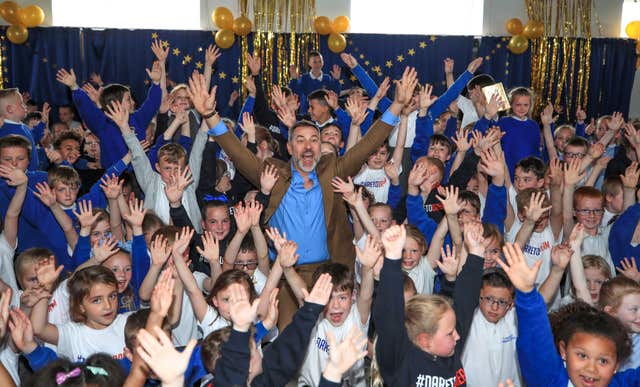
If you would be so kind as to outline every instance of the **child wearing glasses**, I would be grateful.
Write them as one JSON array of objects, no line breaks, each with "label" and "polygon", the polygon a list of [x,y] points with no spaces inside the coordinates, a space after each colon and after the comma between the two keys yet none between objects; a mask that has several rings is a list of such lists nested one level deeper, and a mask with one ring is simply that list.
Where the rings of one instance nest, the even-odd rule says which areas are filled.
[{"label": "child wearing glasses", "polygon": [[516,342],[518,335],[518,330],[513,303],[515,292],[515,288],[504,271],[496,267],[485,270],[483,274],[478,307],[475,311],[467,341],[462,357],[462,362],[469,386],[494,386],[507,379],[511,379],[516,387],[521,385],[521,378],[516,350]]},{"label": "child wearing glasses", "polygon": [[603,257],[609,266],[613,275],[616,271],[609,250],[609,245],[608,241],[611,228],[611,224],[604,227],[601,226],[604,210],[604,197],[600,191],[592,187],[584,186],[576,189],[577,184],[582,177],[579,167],[579,163],[574,162],[565,167],[564,179],[563,206],[563,225],[565,237],[569,237],[575,223],[580,223],[584,226],[585,237],[581,245],[583,255],[597,255]]}]

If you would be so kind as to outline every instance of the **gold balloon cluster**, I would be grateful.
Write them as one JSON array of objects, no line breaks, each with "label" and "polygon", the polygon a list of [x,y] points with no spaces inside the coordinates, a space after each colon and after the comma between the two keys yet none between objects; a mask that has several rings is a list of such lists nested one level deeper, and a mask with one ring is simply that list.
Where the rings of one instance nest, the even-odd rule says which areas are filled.
[{"label": "gold balloon cluster", "polygon": [[640,39],[640,20],[636,20],[629,23],[628,23],[625,29],[625,31],[628,37],[634,39]]},{"label": "gold balloon cluster", "polygon": [[535,39],[541,37],[544,32],[544,25],[541,21],[533,20],[529,20],[525,26],[519,18],[513,18],[506,21],[506,29],[512,36],[507,47],[513,54],[522,54],[529,48],[529,39]]},{"label": "gold balloon cluster", "polygon": [[341,53],[346,47],[346,38],[341,34],[345,32],[349,29],[350,19],[346,16],[338,16],[332,22],[327,16],[319,16],[314,19],[314,27],[316,32],[321,35],[329,35],[328,40],[328,46],[331,51],[335,53]]},{"label": "gold balloon cluster", "polygon": [[243,14],[234,19],[232,12],[227,7],[216,7],[211,16],[214,23],[219,29],[215,36],[215,41],[217,46],[223,49],[229,48],[234,45],[235,35],[243,37],[247,36],[252,31],[252,22],[247,16]]},{"label": "gold balloon cluster", "polygon": [[27,40],[29,35],[27,27],[36,27],[40,25],[44,22],[45,16],[44,11],[38,5],[31,5],[21,8],[15,1],[5,1],[0,4],[0,16],[11,25],[7,30],[6,33],[7,38],[14,44],[22,44]]}]

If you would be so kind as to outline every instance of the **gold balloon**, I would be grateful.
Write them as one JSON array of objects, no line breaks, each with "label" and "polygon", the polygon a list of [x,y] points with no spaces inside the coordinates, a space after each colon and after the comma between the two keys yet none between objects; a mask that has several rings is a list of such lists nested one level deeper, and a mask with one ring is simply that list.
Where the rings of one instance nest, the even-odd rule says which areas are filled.
[{"label": "gold balloon", "polygon": [[523,30],[523,26],[522,21],[518,18],[512,18],[507,21],[506,25],[506,29],[510,34],[514,35],[518,35],[522,34]]},{"label": "gold balloon", "polygon": [[332,32],[335,33],[341,33],[346,32],[349,28],[350,21],[348,17],[346,16],[337,16],[332,23]]},{"label": "gold balloon", "polygon": [[7,28],[6,35],[8,40],[15,44],[21,44],[25,42],[28,38],[28,30],[25,26],[21,25],[12,25]]},{"label": "gold balloon", "polygon": [[525,26],[523,30],[523,34],[527,37],[531,39],[535,39],[541,37],[544,31],[544,26],[542,22],[534,20],[529,20]]},{"label": "gold balloon", "polygon": [[40,25],[44,22],[45,16],[44,11],[39,6],[35,5],[29,5],[29,6],[19,9],[18,14],[19,20],[20,18],[20,23],[28,27],[36,27]]},{"label": "gold balloon", "polygon": [[232,47],[234,43],[235,36],[232,30],[228,29],[221,29],[216,33],[215,38],[215,42],[218,47],[225,49]]},{"label": "gold balloon", "polygon": [[330,34],[332,29],[331,22],[328,17],[324,16],[320,16],[315,18],[314,23],[314,27],[317,33],[321,35],[325,35]]},{"label": "gold balloon", "polygon": [[517,54],[521,54],[525,52],[528,48],[529,42],[527,38],[523,35],[516,35],[511,38],[507,47],[512,53]]},{"label": "gold balloon", "polygon": [[8,23],[13,24],[19,24],[20,20],[18,16],[19,7],[17,3],[13,1],[5,1],[0,4],[0,16],[5,19]]},{"label": "gold balloon", "polygon": [[234,21],[232,12],[228,8],[224,7],[216,7],[212,14],[212,19],[214,23],[218,28],[223,29],[231,30],[233,27],[233,21]]},{"label": "gold balloon", "polygon": [[331,51],[335,53],[339,53],[343,51],[346,47],[346,41],[345,37],[341,34],[335,33],[333,33],[329,35],[328,42],[328,46]]},{"label": "gold balloon", "polygon": [[633,39],[639,39],[640,37],[640,21],[636,20],[631,22],[626,26],[625,31],[628,37],[632,38]]},{"label": "gold balloon", "polygon": [[249,18],[243,15],[240,16],[234,20],[233,25],[233,29],[234,33],[240,36],[244,36],[248,35],[251,31],[252,27],[252,24]]}]

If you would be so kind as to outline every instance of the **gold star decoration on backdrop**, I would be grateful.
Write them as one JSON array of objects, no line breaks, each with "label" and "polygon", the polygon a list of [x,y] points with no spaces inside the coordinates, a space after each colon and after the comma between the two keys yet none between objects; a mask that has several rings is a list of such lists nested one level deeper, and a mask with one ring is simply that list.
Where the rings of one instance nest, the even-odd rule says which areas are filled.
[{"label": "gold star decoration on backdrop", "polygon": [[158,34],[155,32],[154,31],[151,35],[151,38],[154,39],[158,39]]},{"label": "gold star decoration on backdrop", "polygon": [[352,82],[356,82],[357,81],[357,77],[355,75],[351,75],[349,78]]},{"label": "gold star decoration on backdrop", "polygon": [[187,54],[188,55],[184,56],[183,62],[186,63],[190,63],[192,59],[192,57],[191,56]]},{"label": "gold star decoration on backdrop", "polygon": [[382,71],[380,66],[377,65],[373,67],[372,68],[373,71],[378,73]]},{"label": "gold star decoration on backdrop", "polygon": [[226,73],[224,72],[220,72],[218,75],[220,79],[226,79]]},{"label": "gold star decoration on backdrop", "polygon": [[239,77],[237,76],[233,76],[231,79],[233,84],[237,84],[239,81]]},{"label": "gold star decoration on backdrop", "polygon": [[412,48],[408,50],[408,55],[413,56],[415,55],[415,50]]},{"label": "gold star decoration on backdrop", "polygon": [[430,38],[431,42],[435,42],[437,39],[437,37],[435,36],[431,36]]},{"label": "gold star decoration on backdrop", "polygon": [[386,61],[385,65],[387,68],[391,68],[393,65],[392,61],[391,60],[387,60],[389,61]]},{"label": "gold star decoration on backdrop", "polygon": [[370,62],[371,61],[367,60],[363,63],[367,66],[369,66]]},{"label": "gold star decoration on backdrop", "polygon": [[398,62],[403,62],[404,60],[404,56],[401,54],[396,57],[396,58]]},{"label": "gold star decoration on backdrop", "polygon": [[42,60],[43,63],[47,63],[48,61],[49,60],[45,57],[43,57]]},{"label": "gold star decoration on backdrop", "polygon": [[423,41],[419,42],[419,46],[422,50],[423,49],[426,47],[427,43]]},{"label": "gold star decoration on backdrop", "polygon": [[201,69],[203,67],[203,63],[199,61],[195,63],[195,65],[197,69]]},{"label": "gold star decoration on backdrop", "polygon": [[163,48],[167,48],[169,46],[169,42],[167,40],[163,40],[161,43],[161,44]]},{"label": "gold star decoration on backdrop", "polygon": [[360,54],[359,57],[360,59],[364,59],[364,54]]},{"label": "gold star decoration on backdrop", "polygon": [[344,80],[342,79],[340,79],[339,82],[341,85],[344,85]]},{"label": "gold star decoration on backdrop", "polygon": [[173,51],[173,55],[178,56],[180,55],[180,50],[178,48],[174,48]]}]

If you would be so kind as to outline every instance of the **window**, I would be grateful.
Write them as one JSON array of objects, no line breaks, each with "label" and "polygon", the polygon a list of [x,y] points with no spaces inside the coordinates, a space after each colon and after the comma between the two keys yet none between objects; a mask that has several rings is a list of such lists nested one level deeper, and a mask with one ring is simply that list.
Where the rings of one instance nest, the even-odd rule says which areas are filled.
[{"label": "window", "polygon": [[184,0],[180,1],[168,0],[52,0],[52,17],[54,26],[113,28],[148,29],[200,30],[200,0]]},{"label": "window", "polygon": [[627,25],[632,21],[636,20],[640,20],[640,2],[636,0],[625,0],[622,6],[622,10],[620,30],[620,37],[626,38],[628,37],[625,31]]},{"label": "window", "polygon": [[444,1],[426,0],[421,1],[409,0],[351,0],[351,26],[350,31],[356,33],[412,34],[447,35],[482,35],[484,0],[448,0]]}]

